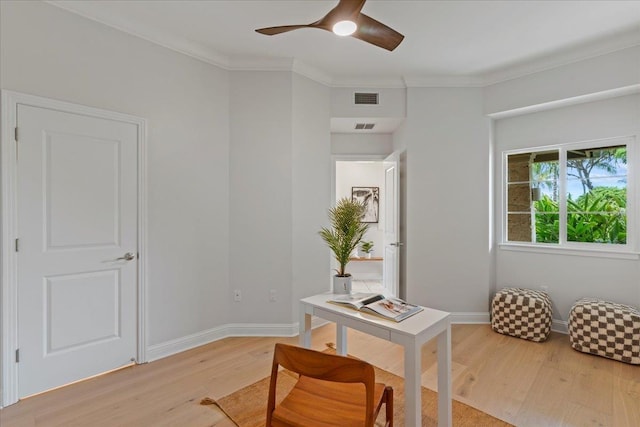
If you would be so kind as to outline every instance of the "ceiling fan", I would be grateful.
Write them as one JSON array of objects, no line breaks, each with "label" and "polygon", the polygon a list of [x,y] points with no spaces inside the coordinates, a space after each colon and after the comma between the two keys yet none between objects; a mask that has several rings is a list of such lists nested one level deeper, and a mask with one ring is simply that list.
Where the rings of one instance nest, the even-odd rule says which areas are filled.
[{"label": "ceiling fan", "polygon": [[350,36],[372,44],[390,51],[393,51],[403,40],[404,36],[391,28],[360,12],[367,0],[340,0],[338,4],[321,19],[310,24],[292,25],[280,26],[257,29],[254,31],[266,35],[274,35],[302,28],[316,28],[332,32],[341,36]]}]

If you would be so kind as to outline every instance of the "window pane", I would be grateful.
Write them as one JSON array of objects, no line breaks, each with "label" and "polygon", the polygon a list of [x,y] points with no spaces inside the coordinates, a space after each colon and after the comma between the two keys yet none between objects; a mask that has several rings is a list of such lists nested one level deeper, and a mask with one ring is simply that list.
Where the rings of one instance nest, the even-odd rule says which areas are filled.
[{"label": "window pane", "polygon": [[570,193],[567,197],[567,212],[619,212],[627,208],[627,190],[625,187],[621,188],[608,184],[607,180],[599,179],[592,180],[602,185],[597,186],[592,190],[587,192],[576,197]]},{"label": "window pane", "polygon": [[[507,156],[508,177],[507,188],[507,241],[522,242],[541,241],[537,237],[537,225],[536,212],[540,211],[553,214],[551,221],[556,223],[555,231],[544,234],[543,241],[548,242],[557,241],[558,228],[557,224],[558,212],[557,208],[559,172],[559,152],[557,149],[537,152],[520,153]],[[536,226],[532,227],[535,220]],[[546,224],[545,229],[550,228]]]},{"label": "window pane", "polygon": [[567,240],[571,242],[584,242],[597,243],[620,244],[626,244],[626,214],[622,213],[618,214],[571,213],[567,213]]},{"label": "window pane", "polygon": [[622,176],[626,177],[627,173],[627,153],[626,146],[617,146],[613,147],[607,147],[583,149],[572,149],[567,151],[567,175],[568,179],[574,179],[583,180],[586,186],[589,186],[589,179],[599,177]]},{"label": "window pane", "polygon": [[507,188],[507,241],[520,242],[531,242],[532,238],[531,225],[531,196],[530,173],[530,165],[531,153],[521,153],[507,156],[507,177],[508,181]]},{"label": "window pane", "polygon": [[567,150],[567,241],[574,242],[604,243],[613,244],[626,244],[627,175],[627,156],[626,146],[617,146],[572,150]]},{"label": "window pane", "polygon": [[508,213],[507,236],[507,241],[516,242],[532,242],[531,223],[531,213]]},{"label": "window pane", "polygon": [[624,195],[626,201],[626,188],[627,184],[626,176],[615,176],[617,177],[599,178],[589,178],[589,181],[591,188],[585,185],[584,181],[573,179],[567,179],[567,199],[575,201],[582,198],[586,194],[608,190],[621,192],[619,193]]},{"label": "window pane", "polygon": [[535,216],[536,222],[535,224],[536,228],[536,243],[559,243],[559,213],[540,213],[536,212]]},{"label": "window pane", "polygon": [[522,183],[520,184],[509,184],[507,189],[508,193],[508,211],[511,212],[530,213],[531,207],[531,198],[530,183]]},{"label": "window pane", "polygon": [[507,158],[508,175],[507,179],[509,183],[521,182],[529,182],[530,178],[530,173],[529,168],[531,153],[525,153],[521,154],[508,155]]},{"label": "window pane", "polygon": [[557,150],[533,153],[533,159],[531,167],[531,176],[533,196],[533,201],[539,201],[547,198],[557,202],[559,197],[559,162],[558,158],[559,154]]}]

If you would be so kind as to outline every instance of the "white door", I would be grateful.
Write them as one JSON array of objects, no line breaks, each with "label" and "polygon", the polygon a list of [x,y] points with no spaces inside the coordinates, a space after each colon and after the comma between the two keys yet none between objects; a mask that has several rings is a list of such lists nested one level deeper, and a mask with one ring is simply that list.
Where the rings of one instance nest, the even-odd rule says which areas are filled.
[{"label": "white door", "polygon": [[18,369],[19,397],[24,397],[132,363],[136,356],[137,328],[137,128],[135,124],[19,104],[17,110],[18,143],[17,148],[18,183],[17,188],[18,240],[18,336],[19,358]]},{"label": "white door", "polygon": [[383,161],[384,175],[384,193],[383,198],[385,206],[384,225],[383,284],[387,292],[395,296],[399,296],[399,259],[400,261],[399,246],[403,244],[399,240],[399,223],[400,211],[399,188],[399,153],[393,153]]}]

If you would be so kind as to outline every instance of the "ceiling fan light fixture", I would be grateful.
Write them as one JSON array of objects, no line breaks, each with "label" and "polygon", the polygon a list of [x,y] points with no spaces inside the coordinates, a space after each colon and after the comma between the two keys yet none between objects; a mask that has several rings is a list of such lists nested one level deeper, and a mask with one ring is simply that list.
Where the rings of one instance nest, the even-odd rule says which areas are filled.
[{"label": "ceiling fan light fixture", "polygon": [[348,20],[343,20],[336,23],[332,28],[333,33],[339,36],[348,36],[353,34],[357,30],[357,26],[355,22]]},{"label": "ceiling fan light fixture", "polygon": [[309,24],[285,25],[255,29],[255,31],[264,35],[271,36],[305,28],[314,28],[334,33],[339,36],[349,36],[392,52],[403,40],[404,36],[393,29],[361,12],[366,0],[338,0],[338,4],[323,17]]}]

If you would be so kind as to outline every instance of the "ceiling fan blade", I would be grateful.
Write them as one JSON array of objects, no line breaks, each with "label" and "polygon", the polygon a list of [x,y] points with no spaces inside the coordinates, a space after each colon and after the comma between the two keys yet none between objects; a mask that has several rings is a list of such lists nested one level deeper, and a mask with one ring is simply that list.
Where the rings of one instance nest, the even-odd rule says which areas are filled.
[{"label": "ceiling fan blade", "polygon": [[315,25],[311,24],[304,24],[302,25],[294,25],[280,26],[257,29],[255,31],[261,34],[268,35],[274,35],[283,33],[298,29],[311,27]]},{"label": "ceiling fan blade", "polygon": [[358,27],[355,33],[351,35],[351,36],[385,49],[391,51],[392,51],[401,43],[405,36],[389,27],[364,14],[360,13],[356,22]]},{"label": "ceiling fan blade", "polygon": [[334,24],[343,20],[350,20],[355,22],[363,7],[366,0],[340,0],[338,4],[322,18],[312,25],[331,31]]}]

